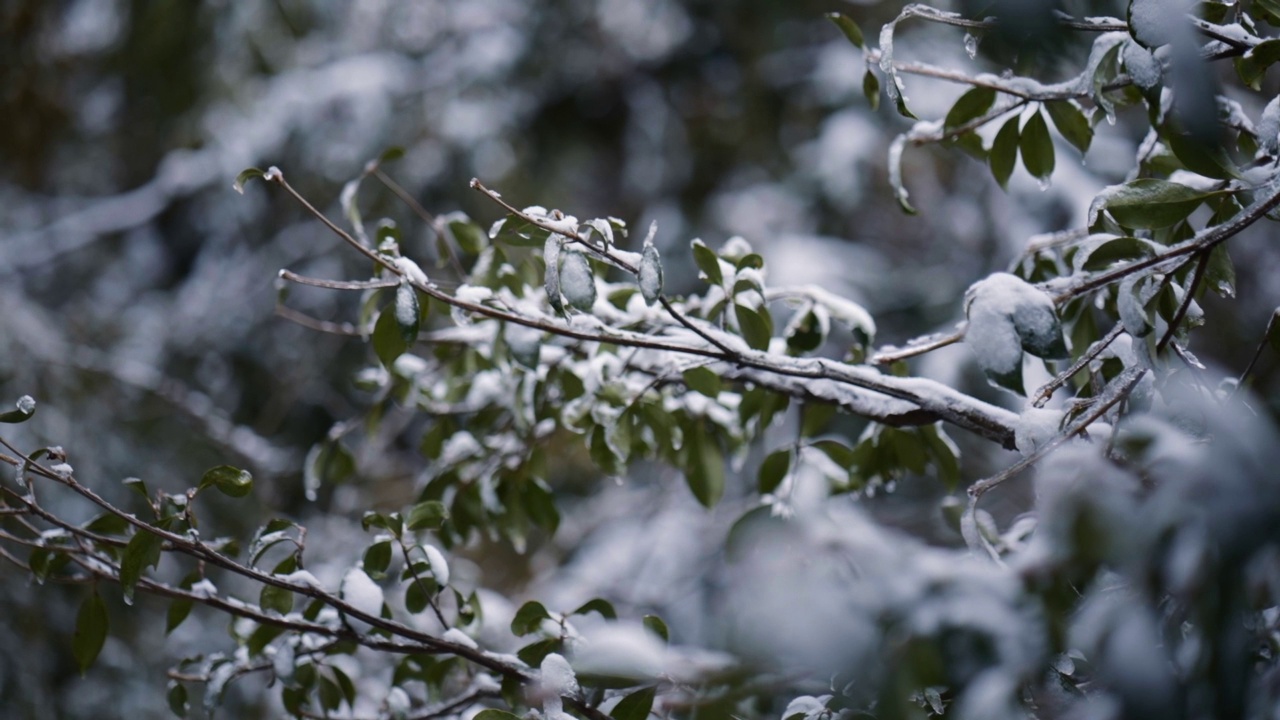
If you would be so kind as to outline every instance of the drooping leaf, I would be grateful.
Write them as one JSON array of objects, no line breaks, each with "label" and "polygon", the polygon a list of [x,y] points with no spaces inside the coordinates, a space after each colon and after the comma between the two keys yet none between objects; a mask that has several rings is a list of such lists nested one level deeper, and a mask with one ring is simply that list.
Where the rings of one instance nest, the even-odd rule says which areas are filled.
[{"label": "drooping leaf", "polygon": [[419,302],[416,290],[405,277],[397,287],[394,305],[394,313],[401,337],[407,349],[416,342],[419,330],[420,317]]},{"label": "drooping leaf", "polygon": [[725,486],[725,465],[723,455],[718,443],[714,437],[708,437],[704,429],[686,433],[686,481],[697,500],[705,507],[710,508],[716,504],[723,494]]},{"label": "drooping leaf", "polygon": [[652,305],[657,301],[663,290],[663,271],[658,251],[652,243],[646,243],[643,248],[642,257],[638,275],[638,283],[642,296],[647,304]]},{"label": "drooping leaf", "polygon": [[658,615],[649,614],[642,617],[642,624],[661,638],[665,642],[669,642],[670,638],[669,629],[665,622]]},{"label": "drooping leaf", "polygon": [[771,493],[779,486],[791,468],[794,451],[792,447],[788,446],[774,451],[767,456],[760,466],[758,477],[758,489],[761,494]]},{"label": "drooping leaf", "polygon": [[545,293],[549,304],[558,315],[563,315],[565,311],[563,305],[561,294],[560,271],[560,256],[564,238],[557,234],[548,235],[544,248],[545,271],[544,282]]},{"label": "drooping leaf", "polygon": [[864,75],[863,82],[863,92],[873,112],[878,110],[880,99],[880,86],[878,78],[872,70],[868,67]]},{"label": "drooping leaf", "polygon": [[388,307],[383,309],[374,325],[371,341],[375,353],[384,367],[390,369],[395,360],[409,348],[409,344],[406,340],[406,333],[402,329],[394,307]]},{"label": "drooping leaf", "polygon": [[1207,286],[1219,295],[1225,298],[1231,298],[1235,296],[1235,288],[1236,276],[1233,263],[1228,252],[1226,243],[1219,243],[1210,251],[1210,255],[1204,278]]},{"label": "drooping leaf", "polygon": [[125,547],[120,564],[119,579],[126,603],[132,604],[136,585],[146,568],[155,566],[160,560],[163,539],[154,533],[139,529],[133,536]]},{"label": "drooping leaf", "polygon": [[586,255],[577,249],[570,249],[564,253],[560,276],[561,292],[570,305],[581,312],[591,313],[597,297],[595,278]]},{"label": "drooping leaf", "polygon": [[262,170],[255,167],[250,167],[240,172],[237,176],[233,184],[233,189],[238,193],[243,194],[245,183],[252,179],[263,178],[266,173]]},{"label": "drooping leaf", "polygon": [[759,350],[767,350],[773,330],[771,320],[764,307],[757,311],[740,304],[735,304],[735,312],[743,338],[752,349]]},{"label": "drooping leaf", "polygon": [[696,265],[711,285],[722,285],[724,281],[720,266],[720,262],[716,254],[699,239],[691,241],[692,254]]},{"label": "drooping leaf", "polygon": [[1058,132],[1084,155],[1090,147],[1094,134],[1093,128],[1075,101],[1071,100],[1049,101],[1044,106]]},{"label": "drooping leaf", "polygon": [[1015,166],[1019,145],[1019,117],[1014,114],[1002,127],[994,139],[989,156],[989,163],[993,176],[1002,188],[1006,187]]},{"label": "drooping leaf", "polygon": [[1026,168],[1030,174],[1040,180],[1046,180],[1051,176],[1055,166],[1055,153],[1052,141],[1043,112],[1036,111],[1026,122],[1021,129],[1019,141],[1019,150]]},{"label": "drooping leaf", "polygon": [[108,633],[109,620],[105,604],[95,589],[85,600],[78,611],[73,640],[73,654],[82,675],[91,666],[103,647]]},{"label": "drooping leaf", "polygon": [[835,12],[826,13],[827,18],[840,28],[849,41],[856,47],[861,48],[865,48],[864,36],[859,26],[853,20],[843,13]]},{"label": "drooping leaf", "polygon": [[0,423],[16,424],[24,422],[32,417],[36,408],[36,402],[30,395],[24,395],[19,398],[15,404],[15,410],[0,413]]}]

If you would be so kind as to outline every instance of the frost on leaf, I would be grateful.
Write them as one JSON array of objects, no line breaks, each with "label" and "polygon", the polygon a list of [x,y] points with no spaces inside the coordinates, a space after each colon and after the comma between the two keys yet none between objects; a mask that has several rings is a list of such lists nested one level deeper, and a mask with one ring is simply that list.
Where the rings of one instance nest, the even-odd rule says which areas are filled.
[{"label": "frost on leaf", "polygon": [[586,256],[578,250],[572,249],[566,252],[560,274],[561,292],[570,305],[583,312],[590,313],[595,303],[597,294],[594,276]]},{"label": "frost on leaf", "polygon": [[544,285],[548,303],[559,314],[564,314],[564,309],[561,297],[560,266],[560,251],[565,237],[553,233],[546,241],[544,248],[544,258],[546,267]]},{"label": "frost on leaf", "polygon": [[1021,370],[1022,354],[1024,350],[1038,357],[1056,359],[1066,357],[1067,351],[1060,324],[1051,299],[1047,294],[1021,279],[1006,273],[996,273],[976,283],[966,292],[965,305],[968,322],[965,341],[990,379],[1001,387],[1023,393]]},{"label": "frost on leaf", "polygon": [[539,364],[542,339],[542,332],[537,329],[513,323],[508,323],[505,328],[504,337],[513,359],[518,363],[530,369],[536,369]]},{"label": "frost on leaf", "polygon": [[663,272],[658,251],[651,241],[646,240],[643,248],[641,264],[639,269],[638,278],[641,293],[646,303],[652,306],[662,292],[663,282]]}]

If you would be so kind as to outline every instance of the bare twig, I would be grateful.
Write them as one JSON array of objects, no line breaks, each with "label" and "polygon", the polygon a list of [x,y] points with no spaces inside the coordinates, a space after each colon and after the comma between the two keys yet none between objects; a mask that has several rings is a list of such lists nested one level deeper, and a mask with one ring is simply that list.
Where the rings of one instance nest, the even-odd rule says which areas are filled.
[{"label": "bare twig", "polygon": [[1039,449],[998,474],[975,483],[967,491],[976,500],[990,490],[1017,475],[1050,453],[1075,436],[1083,433],[1112,407],[1126,398],[1137,384],[1147,373],[1146,369],[1128,368],[1110,384],[1109,390],[1104,397],[1098,399],[1088,413]]},{"label": "bare twig", "polygon": [[1202,280],[1210,259],[1211,252],[1206,250],[1201,253],[1189,285],[1186,290],[1185,295],[1174,316],[1169,322],[1168,327],[1163,337],[1157,342],[1157,351],[1163,351],[1175,334],[1177,329],[1187,313]]},{"label": "bare twig", "polygon": [[1122,323],[1117,323],[1105,336],[1094,342],[1080,358],[1067,369],[1059,373],[1049,382],[1044,385],[1032,396],[1034,407],[1040,408],[1052,397],[1053,393],[1108,347],[1124,330]]}]

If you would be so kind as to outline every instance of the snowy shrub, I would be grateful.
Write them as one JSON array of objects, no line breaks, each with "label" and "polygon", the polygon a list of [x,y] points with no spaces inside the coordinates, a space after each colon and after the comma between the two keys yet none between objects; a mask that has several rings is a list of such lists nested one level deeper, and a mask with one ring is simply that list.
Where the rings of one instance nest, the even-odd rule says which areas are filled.
[{"label": "snowy shrub", "polygon": [[[245,468],[219,464],[178,493],[130,479],[131,503],[110,501],[77,473],[63,448],[19,449],[0,437],[16,475],[3,481],[4,555],[38,581],[84,585],[71,656],[88,673],[110,634],[104,596],[147,594],[168,598],[167,633],[196,611],[230,616],[230,643],[175,664],[168,699],[174,713],[216,712],[228,687],[248,676],[266,677],[283,713],[294,717],[644,720],[649,717],[768,718],[1275,717],[1280,697],[1280,441],[1265,408],[1247,393],[1251,367],[1226,377],[1191,354],[1193,330],[1216,321],[1208,296],[1234,297],[1230,239],[1278,215],[1280,106],[1255,96],[1280,48],[1280,6],[1270,3],[1132,1],[1124,18],[1072,16],[1044,4],[995,3],[990,18],[909,5],[870,42],[849,16],[829,16],[865,59],[862,85],[873,106],[883,95],[911,124],[885,151],[896,200],[912,214],[910,156],[926,145],[970,155],[1006,187],[1018,166],[1047,188],[1064,158],[1082,154],[1125,113],[1147,133],[1124,179],[1092,198],[1086,226],[1038,239],[1009,267],[950,299],[960,325],[896,348],[876,344],[878,321],[860,304],[812,284],[777,284],[749,239],[687,243],[698,283],[679,295],[666,287],[657,224],[642,239],[619,217],[581,219],[470,181],[492,216],[421,214],[437,239],[438,257],[410,257],[395,222],[366,223],[357,189],[375,177],[394,195],[395,150],[373,159],[338,197],[343,218],[328,218],[277,167],[240,173],[237,191],[285,193],[366,264],[367,276],[329,279],[280,268],[281,308],[296,285],[360,295],[348,331],[368,343],[368,365],[355,379],[371,402],[310,451],[302,473],[309,499],[361,479],[352,427],[368,428],[367,444],[413,444],[412,503],[362,507],[359,542],[276,517],[246,537],[220,536],[199,522],[208,502],[254,503],[255,477]],[[895,54],[894,38],[920,25],[953,31],[975,67],[946,68]],[[542,576],[517,593],[485,586],[476,568],[487,556],[537,549]],[[996,388],[930,378],[913,361],[959,343]],[[916,120],[910,88],[914,76],[966,87],[941,118]],[[928,518],[891,523],[885,501],[908,486],[937,494]],[[99,513],[82,522],[45,502],[54,493],[78,495]],[[958,436],[994,451],[978,463],[962,460]],[[23,423],[39,413],[26,396],[0,422]],[[1224,89],[1204,69],[1230,63],[1239,81]],[[1023,73],[1000,72],[1002,52]]]}]

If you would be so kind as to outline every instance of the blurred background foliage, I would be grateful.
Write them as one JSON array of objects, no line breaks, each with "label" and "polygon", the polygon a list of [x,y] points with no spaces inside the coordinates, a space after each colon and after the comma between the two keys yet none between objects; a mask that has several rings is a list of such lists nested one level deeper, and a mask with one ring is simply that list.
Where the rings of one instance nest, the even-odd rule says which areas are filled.
[{"label": "blurred background foliage", "polygon": [[[239,197],[230,182],[243,167],[278,165],[300,191],[335,218],[341,186],[387,146],[403,146],[406,156],[386,170],[431,212],[465,211],[485,226],[500,215],[466,184],[474,175],[518,205],[541,204],[583,217],[617,216],[642,229],[655,219],[672,290],[694,286],[687,242],[700,235],[714,247],[742,234],[767,256],[773,283],[814,282],[866,304],[879,321],[881,342],[897,342],[956,322],[963,288],[987,273],[1005,268],[1035,233],[1081,226],[1093,193],[1124,178],[1140,135],[1124,121],[1102,129],[1085,163],[1063,163],[1046,191],[1020,170],[1005,194],[982,166],[954,149],[907,149],[904,172],[920,217],[900,213],[885,180],[886,147],[908,124],[885,105],[874,113],[862,97],[863,58],[822,15],[835,9],[854,16],[870,37],[902,8],[899,2],[656,0],[401,0],[160,3],[137,0],[9,0],[0,6],[0,402],[31,393],[41,404],[37,420],[8,432],[18,446],[63,445],[79,475],[116,500],[127,475],[170,489],[184,487],[209,466],[231,461],[256,472],[261,514],[225,513],[210,520],[218,533],[242,534],[267,515],[297,516],[312,527],[310,553],[350,553],[360,508],[408,499],[417,458],[401,433],[385,432],[358,445],[356,479],[308,504],[302,490],[303,457],[334,424],[359,414],[368,401],[351,380],[370,355],[359,340],[317,333],[274,315],[276,271],[284,266],[314,276],[357,279],[368,270],[282,194],[257,187]],[[146,599],[127,613],[113,600],[113,637],[90,676],[78,677],[68,651],[76,593],[32,586],[24,575],[0,566],[0,702],[6,717],[100,717],[108,705],[121,717],[163,717],[163,670],[177,657],[219,644],[226,619],[189,624],[167,641],[154,617],[164,606]],[[1280,250],[1259,227],[1233,241],[1241,300],[1212,304],[1195,352],[1229,368],[1241,369],[1280,297]],[[900,35],[898,56],[999,72],[988,57],[966,58],[962,31],[912,24]],[[380,185],[369,182],[359,195],[366,218],[392,217],[402,228],[406,255],[435,258],[432,232]],[[958,347],[922,360],[915,369],[995,399]],[[357,297],[296,291],[289,305],[322,321],[353,321]],[[962,88],[909,77],[912,106],[922,117],[941,117]],[[488,580],[511,591],[538,571],[492,547],[506,561]],[[1076,2],[1063,7],[1079,14],[1123,14],[1122,2]],[[1274,357],[1266,356],[1257,374],[1261,397],[1275,398]],[[666,522],[697,524],[696,511],[682,504]],[[1066,44],[1063,75],[1088,48]],[[569,525],[561,543],[572,550],[587,530]],[[246,693],[232,699],[247,716],[260,701]],[[912,514],[909,487],[897,515]],[[411,420],[388,416],[382,422],[403,429]],[[651,493],[654,507],[676,502]],[[1240,99],[1256,114],[1257,96]],[[970,457],[970,470],[991,461]]]}]

